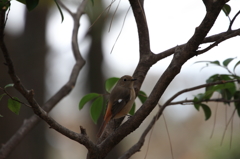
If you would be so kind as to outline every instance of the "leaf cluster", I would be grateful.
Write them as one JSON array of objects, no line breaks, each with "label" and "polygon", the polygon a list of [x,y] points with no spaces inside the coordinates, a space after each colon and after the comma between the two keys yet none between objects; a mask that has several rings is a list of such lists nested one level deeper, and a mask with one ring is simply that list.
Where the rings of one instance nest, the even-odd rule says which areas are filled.
[{"label": "leaf cluster", "polygon": [[[230,73],[228,74],[215,74],[209,77],[206,81],[207,84],[210,84],[216,82],[222,81],[223,84],[219,84],[207,86],[204,93],[197,94],[194,98],[194,106],[198,111],[200,108],[200,106],[203,110],[205,115],[205,119],[208,120],[211,116],[211,110],[207,104],[203,102],[205,102],[210,100],[215,92],[220,94],[221,95],[221,99],[223,103],[229,106],[230,106],[230,101],[237,101],[234,104],[240,118],[240,101],[239,103],[240,97],[240,91],[238,87],[240,78],[235,72],[236,68],[240,63],[240,61],[236,62],[233,68],[233,71],[230,70],[229,65],[235,58],[228,58],[221,63],[218,61],[200,61],[196,63],[203,62],[205,62],[207,67],[210,65],[214,65],[225,69]],[[232,81],[230,80],[234,80],[239,81],[235,83],[233,82],[228,83],[224,81]]]}]

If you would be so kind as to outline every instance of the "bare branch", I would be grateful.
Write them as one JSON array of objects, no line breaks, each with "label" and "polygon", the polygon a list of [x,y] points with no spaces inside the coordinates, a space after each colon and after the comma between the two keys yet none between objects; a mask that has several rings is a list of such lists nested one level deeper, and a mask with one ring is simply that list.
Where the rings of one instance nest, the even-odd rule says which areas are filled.
[{"label": "bare branch", "polygon": [[69,138],[82,144],[88,149],[92,151],[93,150],[97,151],[97,148],[94,143],[89,140],[86,134],[86,133],[82,127],[81,128],[81,134],[76,133],[64,127],[58,123],[53,119],[49,116],[48,116],[47,112],[44,111],[39,105],[33,104],[32,107],[35,114],[37,115],[49,124],[50,127],[62,134]]},{"label": "bare branch", "polygon": [[197,51],[197,53],[198,55],[206,52],[213,48],[213,47],[218,46],[218,44],[226,40],[236,36],[239,35],[240,35],[240,29],[237,29],[239,30],[233,33],[231,33],[225,32],[228,33],[227,35],[223,36],[218,39],[212,44],[206,48],[202,50]]},{"label": "bare branch", "polygon": [[128,1],[130,2],[134,15],[137,24],[139,40],[140,53],[140,57],[144,55],[147,56],[151,55],[150,46],[149,34],[148,27],[145,15],[145,12],[143,6],[143,1],[140,2],[140,0],[132,0]]},{"label": "bare branch", "polygon": [[[196,55],[197,54],[201,54],[204,53],[208,51],[219,44],[220,43],[231,38],[235,37],[240,35],[240,29],[235,29],[237,30],[233,30],[224,32],[210,36],[205,38],[201,44],[207,43],[214,42],[214,44],[210,45],[207,50],[207,48],[203,50],[197,51]],[[165,51],[155,54],[154,54],[153,58],[155,62],[155,63],[162,59],[163,59],[174,54],[175,52],[176,47],[181,47],[183,48],[186,44],[179,45],[171,48]]]},{"label": "bare branch", "polygon": [[230,24],[228,30],[229,31],[233,30],[232,29],[232,26],[236,18],[240,13],[240,10],[239,10],[234,17],[230,22]]}]

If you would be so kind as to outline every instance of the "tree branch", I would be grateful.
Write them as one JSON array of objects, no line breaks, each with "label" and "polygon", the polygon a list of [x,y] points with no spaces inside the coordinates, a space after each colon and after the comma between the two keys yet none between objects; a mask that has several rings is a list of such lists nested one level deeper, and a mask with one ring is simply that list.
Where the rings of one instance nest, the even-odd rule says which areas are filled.
[{"label": "tree branch", "polygon": [[[122,124],[118,129],[102,142],[99,146],[101,154],[99,154],[103,157],[117,144],[125,137],[132,132],[138,128],[142,122],[156,106],[160,98],[170,83],[174,78],[180,71],[183,64],[189,59],[195,55],[195,51],[199,48],[198,47],[203,41],[209,31],[213,25],[220,12],[222,8],[225,3],[225,0],[221,0],[217,1],[214,1],[214,6],[212,10],[208,11],[204,19],[193,35],[185,46],[179,50],[175,54],[171,63],[169,66],[157,82],[148,98],[138,111],[129,120]],[[150,56],[147,61],[140,56],[140,60],[138,65],[134,73],[134,77],[138,79],[140,76],[140,84],[138,83],[135,84],[136,89],[139,90],[139,87],[149,69],[155,61]],[[130,1],[134,13],[141,10],[132,6],[138,2],[134,1]],[[147,31],[143,28],[138,27],[138,30],[139,34]],[[134,14],[135,18],[138,19],[139,17],[135,17],[140,15],[138,14]],[[140,55],[142,50],[140,45]],[[136,20],[139,24],[140,20]],[[146,68],[142,71],[141,68]],[[142,17],[142,22],[144,17]],[[144,29],[140,31],[139,29]]]},{"label": "tree branch", "polygon": [[[42,108],[47,112],[48,112],[62,99],[71,92],[71,91],[74,87],[78,76],[80,71],[84,65],[85,64],[85,60],[83,59],[79,50],[77,39],[79,24],[79,20],[84,11],[84,8],[88,0],[84,0],[79,6],[77,10],[77,12],[74,17],[74,26],[72,38],[72,44],[73,52],[76,62],[73,68],[69,79],[67,83],[53,96],[44,104]],[[10,153],[33,128],[36,124],[40,122],[40,118],[39,118],[35,115],[34,115],[28,119],[25,120],[23,124],[18,130],[8,141],[8,142],[3,145],[0,151],[0,158],[6,158]],[[9,74],[14,82],[15,88],[21,92],[31,105],[38,106],[37,102],[36,102],[31,94],[29,94],[29,91],[25,89],[23,85],[21,84],[20,79],[16,76],[12,62],[9,56],[7,48],[6,48],[3,35],[4,35],[4,27],[1,27],[4,23],[1,19],[0,29],[0,42],[1,48],[7,64],[9,70]],[[6,16],[1,14],[1,18],[2,20]],[[87,137],[83,137],[83,141],[84,140],[88,141]]]},{"label": "tree branch", "polygon": [[143,1],[141,0],[131,0],[129,1],[133,11],[137,26],[138,30],[139,41],[140,53],[140,57],[145,55],[149,56],[151,54],[150,47],[149,33],[148,28],[147,22],[143,5]]},{"label": "tree branch", "polygon": [[236,18],[240,13],[240,9],[235,15],[233,19],[230,21],[230,25],[229,26],[228,31],[231,31],[232,30],[232,26]]},{"label": "tree branch", "polygon": [[[201,44],[214,42],[216,43],[212,46],[211,47],[209,46],[208,50],[202,51],[204,50],[197,51],[197,54],[201,54],[206,52],[213,48],[213,47],[218,45],[220,43],[231,38],[235,37],[240,35],[240,29],[235,29],[237,30],[232,30],[224,32],[217,34],[204,38],[204,39]],[[181,45],[173,47],[165,51],[156,54],[155,53],[153,58],[155,62],[155,63],[162,59],[163,59],[169,56],[174,54],[176,47],[185,47],[186,43]]]},{"label": "tree branch", "polygon": [[[240,29],[236,30],[238,31],[233,32],[229,31],[225,32],[227,34],[220,37],[218,38],[220,39],[218,39],[212,44],[206,48],[202,50],[197,51],[197,53],[198,55],[204,53],[208,51],[222,42],[233,37],[240,35]],[[230,32],[232,33],[229,33]]]},{"label": "tree branch", "polygon": [[[225,102],[223,103],[228,102],[230,103],[231,102],[240,102],[240,99],[234,100],[229,100],[218,98],[214,98],[216,99],[207,99],[200,101],[203,102]],[[169,103],[169,107],[171,105],[175,105],[179,104],[184,105],[192,105],[194,101],[195,100],[189,100],[185,99],[187,100],[178,101]]]}]

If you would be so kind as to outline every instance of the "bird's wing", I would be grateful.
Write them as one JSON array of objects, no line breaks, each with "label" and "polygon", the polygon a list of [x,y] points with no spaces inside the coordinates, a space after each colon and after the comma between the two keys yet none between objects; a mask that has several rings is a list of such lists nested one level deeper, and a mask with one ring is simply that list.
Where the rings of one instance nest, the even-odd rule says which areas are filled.
[{"label": "bird's wing", "polygon": [[116,117],[114,116],[116,115],[124,108],[130,99],[130,89],[126,88],[122,88],[120,91],[118,88],[118,91],[115,91],[111,93],[113,95],[109,97],[113,99],[110,100],[113,101],[112,107],[111,112],[112,110],[112,118]]}]

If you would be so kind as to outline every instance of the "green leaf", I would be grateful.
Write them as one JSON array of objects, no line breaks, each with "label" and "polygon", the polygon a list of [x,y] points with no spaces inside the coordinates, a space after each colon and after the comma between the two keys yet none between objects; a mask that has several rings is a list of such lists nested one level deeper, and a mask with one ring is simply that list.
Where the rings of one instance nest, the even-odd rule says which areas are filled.
[{"label": "green leaf", "polygon": [[5,93],[0,95],[0,101],[2,99],[4,95],[7,95]]},{"label": "green leaf", "polygon": [[[236,87],[234,83],[225,83],[223,84],[219,84],[212,87],[207,90],[204,94],[204,99],[210,99],[213,93],[215,92],[219,92],[221,95],[223,99],[230,100],[233,96],[236,91]],[[230,103],[226,103],[224,104],[228,104]]]},{"label": "green leaf", "polygon": [[197,108],[195,109],[199,111],[200,105],[201,104],[194,103],[194,107]]},{"label": "green leaf", "polygon": [[207,63],[214,64],[220,66],[221,66],[219,61],[218,60],[214,61],[198,61],[194,63]]},{"label": "green leaf", "polygon": [[15,100],[20,100],[18,98],[14,97],[13,96],[14,99],[9,98],[8,101],[8,108],[14,113],[18,115],[21,107],[21,104],[17,101]]},{"label": "green leaf", "polygon": [[223,64],[226,68],[230,62],[236,58],[229,58],[225,60],[224,59]]},{"label": "green leaf", "polygon": [[204,94],[202,93],[198,93],[200,94],[196,95],[194,100],[198,102],[202,101],[204,98]]},{"label": "green leaf", "polygon": [[222,80],[232,80],[231,75],[227,74],[221,74],[220,76],[219,74],[219,79]]},{"label": "green leaf", "polygon": [[205,120],[208,120],[211,116],[211,110],[208,106],[204,104],[200,104],[200,105],[203,109],[205,116]]},{"label": "green leaf", "polygon": [[54,1],[60,13],[62,21],[63,23],[64,17],[64,16],[60,7],[57,1],[55,0]]},{"label": "green leaf", "polygon": [[81,110],[85,104],[95,98],[99,97],[101,95],[97,93],[91,93],[86,95],[80,100],[79,105],[79,110]]},{"label": "green leaf", "polygon": [[39,0],[26,0],[26,4],[28,11],[30,11],[34,9],[36,6],[37,8],[37,6],[39,2]]},{"label": "green leaf", "polygon": [[92,4],[93,6],[94,4],[94,0],[91,0]]},{"label": "green leaf", "polygon": [[230,16],[229,15],[231,11],[231,7],[227,4],[225,4],[222,9],[226,16]]},{"label": "green leaf", "polygon": [[193,104],[194,102],[194,107],[199,111],[200,104],[199,103],[199,99],[196,97],[194,97]]},{"label": "green leaf", "polygon": [[230,100],[233,95],[235,94],[236,90],[236,85],[233,83],[226,83],[224,84],[218,85],[214,87],[215,90],[222,94],[222,92],[226,93],[227,97],[226,95],[227,98],[224,98]]},{"label": "green leaf", "polygon": [[1,115],[0,113],[0,117],[4,117]]},{"label": "green leaf", "polygon": [[[240,102],[238,101],[239,102],[234,102],[235,107],[237,111],[239,118],[240,116]],[[240,100],[240,91],[236,91],[234,95],[234,100]]]},{"label": "green leaf", "polygon": [[135,114],[135,110],[136,106],[135,101],[130,111],[129,112],[130,115],[134,115]]},{"label": "green leaf", "polygon": [[221,66],[219,61],[217,60],[215,61],[211,61],[208,63],[213,64],[220,66]]},{"label": "green leaf", "polygon": [[114,77],[107,79],[105,83],[105,88],[108,93],[110,93],[110,92],[115,84],[116,84],[119,79],[120,78]]},{"label": "green leaf", "polygon": [[13,87],[15,85],[13,84],[8,84],[3,88],[5,89],[9,87]]},{"label": "green leaf", "polygon": [[[206,80],[206,83],[212,83],[218,81],[219,81],[219,74],[214,74],[216,75],[213,75]],[[213,86],[207,86],[205,89],[205,91],[211,90]]]},{"label": "green leaf", "polygon": [[146,101],[147,97],[146,93],[140,90],[138,94],[138,97],[142,104]]},{"label": "green leaf", "polygon": [[240,59],[235,65],[233,71],[235,72],[236,67],[240,64]]},{"label": "green leaf", "polygon": [[97,98],[92,104],[90,110],[91,117],[95,124],[97,124],[97,122],[101,114],[103,106],[103,96],[101,96]]},{"label": "green leaf", "polygon": [[215,91],[224,90],[225,89],[229,90],[229,92],[233,95],[235,93],[236,89],[236,87],[234,83],[223,83],[225,84],[221,84],[214,86],[212,90]]},{"label": "green leaf", "polygon": [[194,63],[207,63],[205,64],[207,65],[202,68],[201,69],[201,70],[209,66],[209,64],[213,64],[219,66],[221,66],[219,61],[198,61]]},{"label": "green leaf", "polygon": [[215,74],[211,76],[206,80],[206,83],[212,83],[218,81],[219,81],[219,74]]}]

